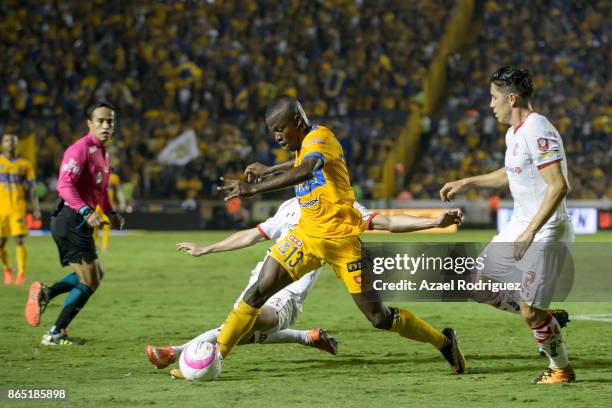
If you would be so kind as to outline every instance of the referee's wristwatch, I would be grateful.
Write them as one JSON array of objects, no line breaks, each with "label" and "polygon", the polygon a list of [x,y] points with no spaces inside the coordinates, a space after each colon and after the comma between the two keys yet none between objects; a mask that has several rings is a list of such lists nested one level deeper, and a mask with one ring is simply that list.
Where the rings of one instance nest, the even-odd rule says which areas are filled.
[{"label": "referee's wristwatch", "polygon": [[85,205],[78,210],[79,214],[83,216],[84,219],[87,219],[93,212],[93,211],[89,206]]}]

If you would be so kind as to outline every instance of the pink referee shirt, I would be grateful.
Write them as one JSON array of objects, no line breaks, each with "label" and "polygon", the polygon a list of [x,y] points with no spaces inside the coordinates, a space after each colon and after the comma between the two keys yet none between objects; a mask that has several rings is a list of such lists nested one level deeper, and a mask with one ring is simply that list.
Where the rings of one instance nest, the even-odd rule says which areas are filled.
[{"label": "pink referee shirt", "polygon": [[110,166],[109,155],[103,144],[96,139],[93,134],[89,133],[73,144],[65,151],[60,168],[57,190],[60,196],[70,208],[78,211],[87,204],[93,211],[98,204],[106,214],[113,209],[108,194],[108,185],[110,174]]}]

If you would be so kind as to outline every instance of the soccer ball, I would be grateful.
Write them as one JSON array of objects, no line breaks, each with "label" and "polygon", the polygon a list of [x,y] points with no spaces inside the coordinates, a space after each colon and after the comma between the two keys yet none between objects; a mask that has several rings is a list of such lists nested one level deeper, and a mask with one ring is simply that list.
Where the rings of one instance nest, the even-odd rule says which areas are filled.
[{"label": "soccer ball", "polygon": [[181,372],[186,379],[192,381],[211,381],[215,379],[220,375],[223,362],[223,358],[217,346],[210,343],[211,342],[193,342],[186,347],[180,355],[179,364]]}]

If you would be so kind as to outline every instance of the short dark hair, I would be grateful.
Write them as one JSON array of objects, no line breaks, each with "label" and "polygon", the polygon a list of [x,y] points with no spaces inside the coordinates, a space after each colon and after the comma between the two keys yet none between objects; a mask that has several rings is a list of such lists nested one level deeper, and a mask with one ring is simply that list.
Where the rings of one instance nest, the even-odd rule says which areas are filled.
[{"label": "short dark hair", "polygon": [[294,119],[296,115],[302,120],[302,128],[310,127],[310,124],[301,104],[297,98],[290,96],[282,96],[272,103],[266,110],[265,115],[266,121],[270,118],[279,116],[284,118],[291,114],[291,119]]},{"label": "short dark hair", "polygon": [[115,112],[116,108],[110,102],[104,101],[97,101],[88,106],[86,110],[86,118],[90,120],[92,119],[93,112],[98,108],[103,107],[105,107]]},{"label": "short dark hair", "polygon": [[298,113],[297,106],[299,102],[296,98],[289,96],[282,96],[276,100],[266,109],[265,116],[266,118],[279,115],[296,114]]},{"label": "short dark hair", "polygon": [[528,70],[514,66],[508,65],[510,66],[504,66],[500,68],[491,75],[490,82],[495,84],[497,87],[506,92],[516,93],[524,98],[529,98],[533,92],[533,84]]}]

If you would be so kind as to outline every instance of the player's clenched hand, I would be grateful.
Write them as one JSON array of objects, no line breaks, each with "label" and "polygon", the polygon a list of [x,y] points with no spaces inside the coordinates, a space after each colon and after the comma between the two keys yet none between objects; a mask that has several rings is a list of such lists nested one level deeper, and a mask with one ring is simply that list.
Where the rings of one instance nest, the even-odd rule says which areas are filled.
[{"label": "player's clenched hand", "polygon": [[462,180],[455,181],[449,182],[444,185],[440,191],[440,196],[441,200],[445,202],[449,202],[453,199],[457,192],[459,192],[464,185]]},{"label": "player's clenched hand", "polygon": [[95,212],[92,212],[86,219],[87,223],[93,228],[94,227],[98,227],[104,224],[105,223],[101,217],[100,215]]},{"label": "player's clenched hand", "polygon": [[261,181],[261,179],[269,173],[269,167],[263,164],[257,162],[249,165],[245,170],[245,174],[246,182],[252,184],[250,183],[255,183]]},{"label": "player's clenched hand", "polygon": [[218,191],[223,191],[225,194],[225,201],[228,201],[233,198],[238,197],[246,197],[254,195],[254,190],[252,185],[242,182],[238,180],[220,178],[224,183],[224,185],[217,188]]},{"label": "player's clenched hand", "polygon": [[514,260],[518,261],[522,258],[532,243],[536,234],[526,229],[516,240],[514,244],[513,251]]},{"label": "player's clenched hand", "polygon": [[194,243],[185,242],[183,243],[177,243],[177,249],[178,251],[182,250],[186,250],[187,254],[191,256],[198,257],[206,254],[210,252],[210,251],[209,247],[206,247],[198,245]]},{"label": "player's clenched hand", "polygon": [[123,228],[125,221],[124,217],[120,215],[115,213],[116,214],[113,214],[109,217],[111,226],[111,228],[119,230],[123,229]]},{"label": "player's clenched hand", "polygon": [[463,221],[464,215],[460,209],[453,209],[446,211],[438,217],[437,224],[439,228],[444,228],[450,226],[454,224],[461,225]]}]

